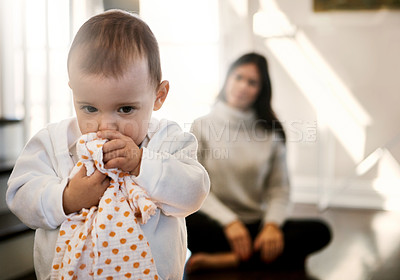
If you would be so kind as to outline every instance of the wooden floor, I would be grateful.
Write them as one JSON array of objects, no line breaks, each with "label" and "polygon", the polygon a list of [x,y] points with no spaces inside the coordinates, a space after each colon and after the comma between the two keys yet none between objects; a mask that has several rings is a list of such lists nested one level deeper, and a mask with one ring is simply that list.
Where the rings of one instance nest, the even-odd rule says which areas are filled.
[{"label": "wooden floor", "polygon": [[[313,255],[308,259],[306,271],[284,272],[286,271],[264,272],[257,271],[245,272],[230,271],[212,272],[184,276],[184,280],[197,280],[201,279],[212,280],[223,280],[227,279],[234,280],[261,280],[265,279],[272,280],[278,279],[283,280],[317,279],[322,280],[400,280],[400,213],[381,211],[346,209],[329,209],[321,213],[313,205],[295,205],[292,217],[321,217],[329,222],[333,230],[333,239],[330,245],[324,250]],[[17,280],[35,280],[34,276],[30,275]]]}]

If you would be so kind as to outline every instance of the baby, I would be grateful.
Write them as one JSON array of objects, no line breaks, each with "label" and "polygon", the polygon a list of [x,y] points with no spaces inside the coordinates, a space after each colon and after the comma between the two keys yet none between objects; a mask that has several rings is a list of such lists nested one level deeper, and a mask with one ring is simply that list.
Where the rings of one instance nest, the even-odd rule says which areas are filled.
[{"label": "baby", "polygon": [[161,68],[157,41],[148,26],[136,16],[119,10],[112,10],[93,17],[83,24],[74,39],[68,57],[69,86],[72,90],[76,117],[49,125],[37,133],[27,144],[17,162],[8,182],[7,205],[26,225],[36,230],[34,253],[35,268],[38,279],[49,279],[53,269],[52,264],[55,257],[57,239],[61,236],[60,226],[88,209],[97,209],[106,191],[114,181],[106,173],[94,168],[89,176],[85,165],[71,175],[72,170],[80,161],[76,146],[79,138],[87,134],[98,139],[106,139],[102,144],[103,169],[117,170],[132,180],[135,185],[141,187],[156,208],[146,223],[140,226],[149,244],[159,279],[182,279],[186,252],[186,228],[184,218],[199,209],[208,193],[210,184],[207,172],[196,160],[197,142],[192,134],[183,132],[176,123],[165,120],[158,121],[151,118],[152,112],[161,109],[169,90],[169,81],[161,81]]}]

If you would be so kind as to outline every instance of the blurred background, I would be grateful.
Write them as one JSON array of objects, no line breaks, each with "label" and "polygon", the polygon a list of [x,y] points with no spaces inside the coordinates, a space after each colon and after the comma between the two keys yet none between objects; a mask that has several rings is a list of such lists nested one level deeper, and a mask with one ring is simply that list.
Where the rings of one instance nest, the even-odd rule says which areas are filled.
[{"label": "blurred background", "polygon": [[[138,13],[148,24],[159,41],[163,73],[163,78],[170,81],[170,93],[164,107],[154,116],[177,121],[187,132],[194,119],[208,113],[224,81],[227,68],[232,61],[245,52],[255,51],[267,56],[272,82],[274,108],[288,135],[288,159],[292,185],[292,200],[296,203],[314,205],[319,214],[331,208],[374,210],[392,214],[400,211],[400,127],[397,123],[400,117],[400,1],[280,0],[37,0],[0,0],[0,218],[0,227],[7,227],[8,212],[5,202],[6,182],[14,161],[28,139],[46,124],[74,115],[66,65],[68,49],[75,33],[90,16],[110,8],[119,8]],[[0,279],[11,279],[32,270],[32,232],[16,238],[3,238],[0,243]],[[400,232],[399,227],[384,218],[385,232]],[[376,259],[368,260],[358,265],[376,263]],[[368,279],[363,272],[354,279]],[[321,279],[335,279],[335,274]]]}]

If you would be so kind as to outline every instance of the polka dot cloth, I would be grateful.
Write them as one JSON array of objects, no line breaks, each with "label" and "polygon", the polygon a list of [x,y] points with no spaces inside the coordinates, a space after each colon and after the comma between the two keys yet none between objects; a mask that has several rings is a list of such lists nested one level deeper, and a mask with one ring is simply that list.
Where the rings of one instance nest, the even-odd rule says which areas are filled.
[{"label": "polka dot cloth", "polygon": [[97,138],[96,133],[88,133],[79,139],[77,145],[77,152],[80,159],[71,173],[71,177],[75,175],[84,164],[87,170],[87,175],[90,175],[97,169],[110,177],[110,184],[100,201],[99,206],[88,209],[82,209],[80,213],[72,214],[60,227],[52,269],[51,279],[104,279],[108,280],[115,279],[159,279],[149,244],[141,229],[140,224],[146,223],[156,211],[156,207],[142,188],[135,184],[129,175],[117,169],[104,169],[102,146],[107,140]]}]

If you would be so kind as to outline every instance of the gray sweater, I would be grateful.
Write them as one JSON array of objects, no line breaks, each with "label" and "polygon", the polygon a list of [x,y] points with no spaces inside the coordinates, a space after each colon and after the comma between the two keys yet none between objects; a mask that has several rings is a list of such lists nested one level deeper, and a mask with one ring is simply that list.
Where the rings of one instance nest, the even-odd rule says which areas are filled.
[{"label": "gray sweater", "polygon": [[211,192],[200,210],[216,220],[222,225],[226,225],[238,219],[245,223],[249,223],[261,220],[263,223],[274,222],[280,225],[284,222],[289,208],[289,181],[286,160],[286,148],[284,143],[278,140],[277,134],[265,130],[256,125],[255,113],[251,111],[245,112],[235,109],[222,102],[218,102],[209,114],[195,120],[192,126],[192,131],[199,141],[198,158],[209,173],[211,181]]}]

